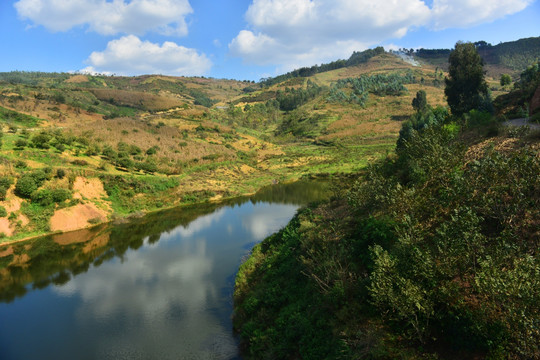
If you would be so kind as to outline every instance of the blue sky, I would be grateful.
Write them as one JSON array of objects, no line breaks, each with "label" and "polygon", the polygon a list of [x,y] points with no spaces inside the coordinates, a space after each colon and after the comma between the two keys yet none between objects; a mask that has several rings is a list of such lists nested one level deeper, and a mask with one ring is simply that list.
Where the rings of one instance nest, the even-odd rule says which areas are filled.
[{"label": "blue sky", "polygon": [[348,57],[353,52],[382,45],[386,48],[451,48],[458,40],[469,41],[484,40],[493,44],[540,35],[540,0],[429,0],[219,0],[0,0],[0,39],[4,50],[0,56],[0,71],[16,70],[57,72],[80,71],[124,75],[159,73],[163,74],[258,80],[262,77],[274,76],[301,66],[309,66]]}]

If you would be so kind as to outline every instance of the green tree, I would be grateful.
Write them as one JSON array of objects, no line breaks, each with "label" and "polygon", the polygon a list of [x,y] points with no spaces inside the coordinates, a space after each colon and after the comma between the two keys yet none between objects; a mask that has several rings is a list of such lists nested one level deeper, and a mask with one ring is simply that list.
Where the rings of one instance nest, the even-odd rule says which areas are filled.
[{"label": "green tree", "polygon": [[425,90],[421,90],[417,92],[416,96],[412,101],[412,106],[417,112],[422,111],[427,107],[427,99]]},{"label": "green tree", "polygon": [[473,109],[481,109],[488,97],[488,89],[487,84],[484,78],[483,61],[472,43],[457,42],[449,57],[449,77],[445,79],[446,86],[445,93],[449,105],[453,114],[459,116]]},{"label": "green tree", "polygon": [[511,84],[512,80],[511,76],[507,74],[501,74],[500,81],[500,85],[503,86],[503,87]]}]

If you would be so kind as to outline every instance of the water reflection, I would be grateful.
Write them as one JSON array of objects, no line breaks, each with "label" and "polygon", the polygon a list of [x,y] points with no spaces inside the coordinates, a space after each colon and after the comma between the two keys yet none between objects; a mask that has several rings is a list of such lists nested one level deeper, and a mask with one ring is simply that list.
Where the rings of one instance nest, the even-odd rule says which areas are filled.
[{"label": "water reflection", "polygon": [[[297,191],[288,189],[293,195],[286,201],[286,191],[276,191],[274,187],[249,199],[239,199],[218,205],[206,204],[190,208],[171,210],[149,216],[131,223],[117,226],[104,226],[80,232],[46,237],[32,242],[0,247],[0,294],[5,303],[0,305],[0,359],[48,357],[58,359],[151,359],[233,359],[237,357],[236,342],[232,335],[230,319],[233,275],[248,247],[285,225],[300,204],[319,197],[304,197],[302,202]],[[280,204],[270,204],[273,192]]]}]

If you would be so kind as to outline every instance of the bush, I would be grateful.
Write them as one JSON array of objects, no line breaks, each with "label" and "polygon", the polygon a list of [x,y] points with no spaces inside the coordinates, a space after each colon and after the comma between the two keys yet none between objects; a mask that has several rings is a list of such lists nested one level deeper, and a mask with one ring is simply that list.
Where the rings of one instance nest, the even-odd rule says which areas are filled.
[{"label": "bush", "polygon": [[60,168],[58,169],[57,169],[56,173],[56,177],[59,179],[63,179],[65,177],[66,173],[66,171],[64,169]]},{"label": "bush", "polygon": [[98,155],[101,151],[100,147],[98,144],[94,143],[90,145],[85,152],[85,155],[90,156]]},{"label": "bush", "polygon": [[31,198],[33,193],[43,184],[48,177],[46,173],[42,170],[35,170],[28,173],[23,174],[18,180],[15,187],[15,194],[21,197],[26,198]]},{"label": "bush", "polygon": [[71,191],[70,191],[66,189],[53,189],[52,191],[51,189],[51,194],[53,202],[58,203],[62,203],[66,201],[67,200],[71,199],[72,195]]},{"label": "bush", "polygon": [[21,149],[27,146],[28,144],[27,140],[20,138],[15,141],[15,146],[17,149]]},{"label": "bush", "polygon": [[0,176],[0,187],[9,188],[12,183],[12,179],[6,176]]},{"label": "bush", "polygon": [[45,132],[42,132],[32,137],[31,141],[34,147],[41,149],[48,149],[49,147],[49,143],[51,139],[51,135]]},{"label": "bush", "polygon": [[7,188],[10,186],[12,182],[10,178],[6,176],[0,176],[0,186]]},{"label": "bush", "polygon": [[7,217],[8,213],[7,215],[7,210],[2,206],[0,206],[0,217]]},{"label": "bush", "polygon": [[84,166],[88,165],[88,162],[85,160],[80,159],[76,159],[72,161],[71,160],[71,164],[80,166]]},{"label": "bush", "polygon": [[123,157],[118,159],[117,164],[119,166],[127,169],[131,169],[134,165],[134,161],[127,157]]},{"label": "bush", "polygon": [[102,153],[102,155],[110,160],[112,160],[116,158],[117,156],[117,154],[115,150],[109,145],[105,145],[103,148]]},{"label": "bush", "polygon": [[7,190],[8,188],[1,185],[0,186],[0,201],[4,201],[6,198]]},{"label": "bush", "polygon": [[33,177],[25,175],[24,175],[20,178],[19,178],[16,184],[15,189],[15,194],[20,197],[25,198],[31,198],[32,194],[36,191],[38,187]]},{"label": "bush", "polygon": [[42,206],[46,206],[50,205],[54,202],[53,199],[51,191],[46,189],[36,191],[31,195],[32,201]]},{"label": "bush", "polygon": [[54,145],[57,150],[61,153],[65,151],[66,150],[66,146],[64,144],[60,143],[57,143]]},{"label": "bush", "polygon": [[146,154],[148,155],[152,155],[156,154],[156,153],[159,149],[159,147],[157,146],[153,146],[148,149],[147,148]]}]

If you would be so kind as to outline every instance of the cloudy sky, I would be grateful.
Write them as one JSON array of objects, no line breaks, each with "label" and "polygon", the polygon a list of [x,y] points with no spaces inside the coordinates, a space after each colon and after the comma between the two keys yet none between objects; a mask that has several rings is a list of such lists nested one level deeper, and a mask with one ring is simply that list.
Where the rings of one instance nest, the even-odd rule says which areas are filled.
[{"label": "cloudy sky", "polygon": [[256,80],[268,76],[274,76],[293,69],[349,57],[352,52],[381,45],[387,48],[451,48],[458,40],[469,41],[484,40],[493,44],[540,35],[540,0],[235,0],[0,0],[0,41],[4,48],[0,55],[0,71],[24,70],[29,71],[84,71],[124,75],[161,74]]}]

